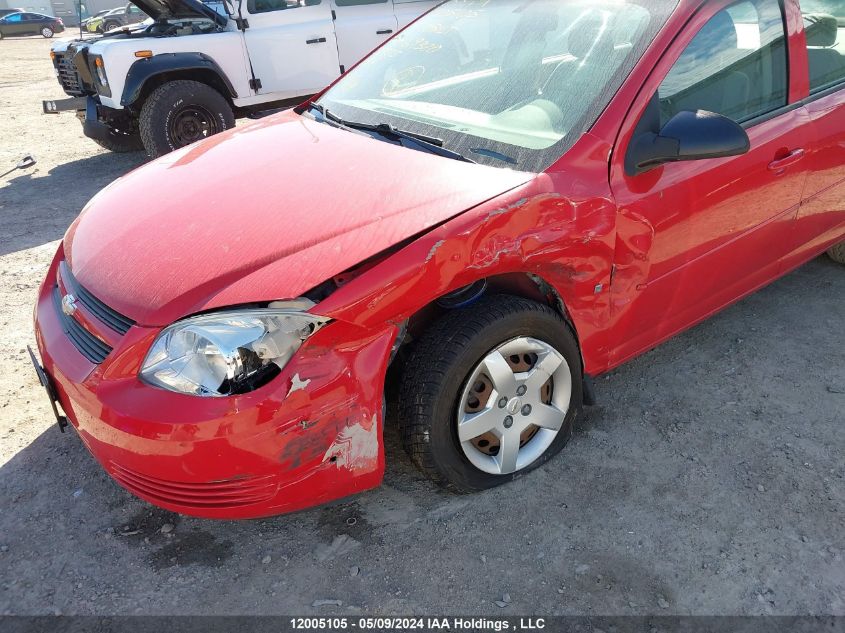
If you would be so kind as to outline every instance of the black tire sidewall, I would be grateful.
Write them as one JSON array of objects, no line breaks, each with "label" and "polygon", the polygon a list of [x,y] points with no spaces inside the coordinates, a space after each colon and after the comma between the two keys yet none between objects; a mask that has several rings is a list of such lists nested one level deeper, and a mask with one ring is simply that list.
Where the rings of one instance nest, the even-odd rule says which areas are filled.
[{"label": "black tire sidewall", "polygon": [[[509,315],[505,318],[489,325],[463,349],[444,376],[433,411],[431,411],[430,442],[431,453],[436,467],[446,479],[464,490],[482,490],[503,484],[527,473],[543,464],[560,451],[570,439],[574,420],[580,409],[583,397],[581,361],[577,345],[566,324],[553,314],[532,311]],[[564,356],[572,374],[572,392],[569,409],[560,432],[551,445],[534,463],[516,473],[505,475],[492,475],[476,469],[464,454],[457,437],[456,419],[459,400],[472,371],[481,359],[503,343],[524,336],[532,337],[551,345]]]},{"label": "black tire sidewall", "polygon": [[175,115],[189,104],[199,105],[211,112],[215,119],[220,133],[234,126],[234,115],[228,101],[217,91],[208,85],[192,81],[176,81],[162,86],[152,93],[142,108],[141,126],[144,145],[151,157],[155,157],[168,153],[180,148],[169,135],[171,121]]}]

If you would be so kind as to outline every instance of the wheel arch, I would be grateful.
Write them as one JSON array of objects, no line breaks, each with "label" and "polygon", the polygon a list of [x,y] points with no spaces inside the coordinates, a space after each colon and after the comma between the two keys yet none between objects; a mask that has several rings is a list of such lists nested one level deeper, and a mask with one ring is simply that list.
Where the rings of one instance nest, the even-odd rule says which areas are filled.
[{"label": "wheel arch", "polygon": [[[392,408],[404,369],[404,358],[413,341],[421,337],[431,325],[451,310],[470,306],[483,296],[491,294],[506,294],[521,297],[551,307],[561,316],[573,336],[581,358],[582,374],[585,380],[590,380],[584,371],[585,361],[577,327],[564,299],[555,287],[541,275],[525,272],[512,272],[481,277],[471,284],[443,294],[423,306],[402,323],[387,369],[385,380],[385,395]],[[463,304],[453,307],[444,307],[444,301],[468,291],[469,294]],[[588,404],[594,403],[591,386],[587,386],[589,393],[585,394]]]},{"label": "wheel arch", "polygon": [[407,322],[407,331],[423,330],[435,319],[445,312],[456,308],[443,306],[450,297],[458,296],[463,292],[472,292],[472,286],[478,286],[477,296],[470,296],[463,304],[455,307],[470,306],[484,294],[507,294],[517,296],[550,306],[558,312],[572,331],[574,337],[578,342],[578,332],[575,324],[563,298],[554,286],[541,276],[534,273],[522,272],[511,272],[481,277],[471,284],[445,293],[429,302],[410,317]]},{"label": "wheel arch", "polygon": [[139,109],[146,98],[154,89],[170,81],[188,79],[206,84],[218,91],[231,104],[238,95],[230,81],[218,64],[210,56],[197,52],[181,52],[155,55],[153,57],[140,59],[134,62],[127,73],[121,100],[122,106],[135,110]]}]

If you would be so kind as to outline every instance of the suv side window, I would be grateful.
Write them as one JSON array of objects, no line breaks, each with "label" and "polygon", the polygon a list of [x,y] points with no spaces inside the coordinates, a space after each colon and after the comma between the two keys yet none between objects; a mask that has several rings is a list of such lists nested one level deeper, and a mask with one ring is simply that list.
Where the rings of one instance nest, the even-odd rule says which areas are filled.
[{"label": "suv side window", "polygon": [[354,6],[376,4],[382,4],[387,2],[389,0],[336,0],[336,4],[338,7],[349,6]]},{"label": "suv side window", "polygon": [[801,7],[803,14],[807,45],[811,94],[822,91],[845,80],[845,7],[845,0],[802,0]]},{"label": "suv side window", "polygon": [[788,68],[783,14],[777,0],[745,0],[722,10],[707,22],[684,51],[659,88],[662,125],[681,110],[704,110],[721,114],[741,123],[786,105],[787,101]]},{"label": "suv side window", "polygon": [[267,12],[298,8],[308,6],[319,5],[322,0],[248,0],[247,8],[249,13],[253,14]]}]

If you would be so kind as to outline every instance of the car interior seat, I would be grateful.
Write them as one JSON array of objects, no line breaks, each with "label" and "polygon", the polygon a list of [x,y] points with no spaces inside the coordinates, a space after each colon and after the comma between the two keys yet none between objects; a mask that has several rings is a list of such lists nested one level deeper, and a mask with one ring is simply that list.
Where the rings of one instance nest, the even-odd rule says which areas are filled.
[{"label": "car interior seat", "polygon": [[747,113],[752,83],[747,73],[737,69],[745,59],[740,52],[736,27],[730,14],[723,10],[714,16],[701,30],[676,64],[675,69],[702,78],[697,82],[666,98],[661,95],[663,123],[682,110],[706,110],[727,116],[735,120],[742,120]]},{"label": "car interior seat", "polygon": [[821,14],[809,14],[804,16],[805,28],[808,50],[811,87],[816,88],[821,87],[845,77],[845,58],[833,47],[837,45],[839,30],[837,18],[831,15]]}]

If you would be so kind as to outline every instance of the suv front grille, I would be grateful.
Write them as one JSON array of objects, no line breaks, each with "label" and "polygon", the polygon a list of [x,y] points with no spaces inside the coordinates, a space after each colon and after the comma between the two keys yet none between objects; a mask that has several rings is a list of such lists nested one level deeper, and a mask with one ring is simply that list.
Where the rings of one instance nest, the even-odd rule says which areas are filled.
[{"label": "suv front grille", "polygon": [[55,54],[55,66],[57,70],[59,83],[67,94],[74,96],[84,96],[85,92],[82,88],[82,83],[71,56],[70,52]]}]

